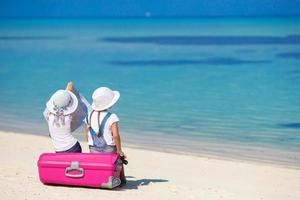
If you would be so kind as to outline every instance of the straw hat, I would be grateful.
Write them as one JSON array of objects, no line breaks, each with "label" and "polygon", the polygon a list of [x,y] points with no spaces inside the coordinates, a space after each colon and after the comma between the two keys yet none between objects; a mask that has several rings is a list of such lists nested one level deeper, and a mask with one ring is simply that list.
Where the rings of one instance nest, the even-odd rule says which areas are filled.
[{"label": "straw hat", "polygon": [[101,87],[97,89],[96,89],[93,94],[92,97],[93,100],[92,107],[93,110],[100,111],[105,110],[113,106],[118,100],[120,96],[120,93],[117,91],[113,91],[110,89],[106,87]]},{"label": "straw hat", "polygon": [[59,113],[64,115],[68,115],[74,112],[77,108],[78,104],[78,100],[76,96],[71,92],[67,90],[58,90],[52,95],[50,99],[46,104],[47,109],[52,113]]}]

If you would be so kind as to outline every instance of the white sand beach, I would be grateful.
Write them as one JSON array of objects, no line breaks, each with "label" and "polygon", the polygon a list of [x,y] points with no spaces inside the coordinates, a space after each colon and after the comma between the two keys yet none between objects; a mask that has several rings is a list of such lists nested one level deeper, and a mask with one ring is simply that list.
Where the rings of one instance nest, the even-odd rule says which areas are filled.
[{"label": "white sand beach", "polygon": [[[25,134],[21,134],[8,132],[0,132],[0,150],[1,154],[0,169],[0,189],[1,187],[0,199],[5,200],[9,199],[14,200],[25,199],[23,200],[48,199],[70,199],[74,200],[79,199],[122,199],[126,200],[145,199],[178,199],[182,200],[189,199],[201,199],[208,200],[212,199],[245,200],[296,200],[300,199],[300,169],[244,161],[219,159],[206,157],[204,156],[200,157],[136,149],[124,147],[124,150],[127,154],[129,163],[126,167],[126,174],[128,178],[128,182],[127,186],[111,191],[98,189],[77,187],[52,186],[44,185],[39,181],[37,166],[37,161],[40,154],[44,152],[52,152],[53,150],[51,141],[48,137]],[[88,148],[85,143],[81,143],[86,153]]]}]

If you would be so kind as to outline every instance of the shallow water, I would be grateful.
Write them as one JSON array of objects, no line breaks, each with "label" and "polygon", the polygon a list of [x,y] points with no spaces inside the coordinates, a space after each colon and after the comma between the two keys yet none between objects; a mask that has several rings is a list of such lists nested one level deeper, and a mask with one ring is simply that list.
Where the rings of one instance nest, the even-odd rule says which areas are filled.
[{"label": "shallow water", "polygon": [[[91,100],[91,93],[99,86],[107,86],[121,92],[121,99],[114,109],[121,119],[121,130],[127,133],[128,141],[137,142],[136,137],[143,143],[141,135],[146,135],[148,139],[154,137],[158,147],[161,138],[165,137],[179,140],[184,145],[188,146],[190,140],[209,143],[230,145],[237,144],[241,146],[262,147],[299,152],[300,146],[300,18],[201,18],[196,19],[76,19],[52,20],[48,19],[38,20],[0,20],[0,129],[45,134],[48,129],[42,117],[42,112],[48,99],[55,90],[63,88],[68,81],[72,80],[81,93]],[[177,149],[178,144],[169,145]]]}]

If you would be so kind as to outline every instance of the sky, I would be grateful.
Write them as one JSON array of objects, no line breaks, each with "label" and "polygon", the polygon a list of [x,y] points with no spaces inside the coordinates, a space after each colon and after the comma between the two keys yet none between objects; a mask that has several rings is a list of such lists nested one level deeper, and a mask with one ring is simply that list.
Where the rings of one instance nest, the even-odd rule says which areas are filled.
[{"label": "sky", "polygon": [[211,16],[277,16],[300,15],[300,0],[0,0],[0,17],[56,17],[140,17],[144,16],[163,17],[186,17],[190,16],[194,17]]}]

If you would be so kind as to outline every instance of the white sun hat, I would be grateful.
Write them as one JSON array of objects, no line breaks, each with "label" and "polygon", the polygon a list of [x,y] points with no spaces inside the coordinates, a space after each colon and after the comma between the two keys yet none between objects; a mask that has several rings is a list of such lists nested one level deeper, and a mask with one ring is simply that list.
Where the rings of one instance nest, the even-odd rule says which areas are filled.
[{"label": "white sun hat", "polygon": [[92,97],[93,101],[92,106],[91,106],[93,110],[100,111],[105,110],[113,106],[118,100],[120,96],[120,93],[117,91],[113,91],[110,89],[106,87],[99,87],[101,88],[97,88],[93,93]]},{"label": "white sun hat", "polygon": [[76,111],[76,110],[78,106],[78,100],[75,94],[74,95],[71,91],[65,90],[57,90],[51,97],[49,101],[46,104],[47,109],[52,113],[59,113],[64,115],[68,115]]}]

